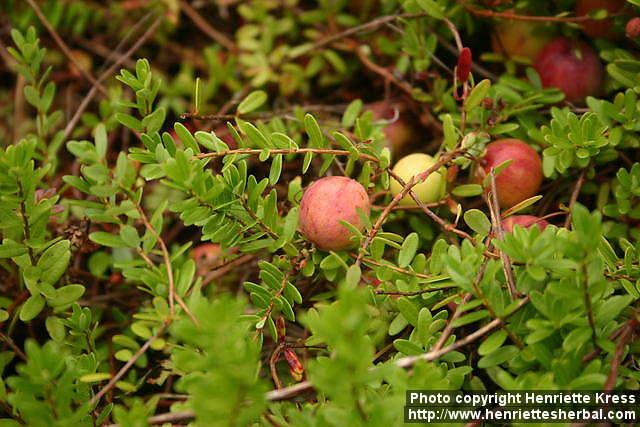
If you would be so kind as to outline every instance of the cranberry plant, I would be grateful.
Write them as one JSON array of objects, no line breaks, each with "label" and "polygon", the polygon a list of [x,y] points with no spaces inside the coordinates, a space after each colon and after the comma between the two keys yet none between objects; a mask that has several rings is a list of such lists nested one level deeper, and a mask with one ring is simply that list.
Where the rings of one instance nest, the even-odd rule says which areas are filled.
[{"label": "cranberry plant", "polygon": [[[429,0],[343,2],[253,1],[208,7],[194,2],[82,2],[87,10],[62,2],[28,0],[24,5],[9,1],[5,13],[12,27],[5,54],[11,85],[0,88],[10,107],[0,115],[0,193],[0,372],[0,426],[278,425],[401,425],[406,390],[638,390],[640,382],[637,366],[640,286],[639,206],[640,178],[637,150],[637,34],[625,37],[621,28],[638,12],[636,0],[584,10],[584,2],[485,2]],[[517,29],[540,42],[523,47],[507,39]],[[114,50],[103,46],[99,33],[115,39]]]}]

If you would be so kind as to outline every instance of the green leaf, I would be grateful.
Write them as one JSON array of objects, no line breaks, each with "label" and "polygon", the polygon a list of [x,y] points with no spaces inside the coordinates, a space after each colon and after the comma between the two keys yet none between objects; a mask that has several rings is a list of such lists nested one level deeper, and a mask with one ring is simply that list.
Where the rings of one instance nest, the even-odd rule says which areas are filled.
[{"label": "green leaf", "polygon": [[481,358],[478,362],[478,367],[484,369],[495,366],[497,366],[512,359],[517,356],[519,352],[518,348],[512,345],[502,347],[495,351]]},{"label": "green leaf", "polygon": [[483,191],[482,186],[478,184],[464,184],[455,187],[452,191],[452,194],[459,197],[473,197],[481,195]]},{"label": "green leaf", "polygon": [[174,130],[179,138],[182,142],[186,148],[191,148],[194,153],[197,154],[201,152],[195,138],[191,133],[182,123],[176,122],[174,125]]},{"label": "green leaf", "polygon": [[85,291],[85,286],[78,284],[73,284],[62,287],[56,290],[56,296],[50,300],[50,305],[54,307],[65,306],[70,304],[76,301],[83,295]]},{"label": "green leaf", "polygon": [[458,327],[466,325],[472,323],[474,323],[485,318],[489,316],[488,310],[479,310],[460,317],[451,323],[453,327]]},{"label": "green leaf", "polygon": [[346,282],[347,286],[355,287],[359,284],[361,276],[361,270],[359,266],[355,264],[352,264],[348,269],[346,275]]},{"label": "green leaf", "polygon": [[477,209],[469,209],[464,214],[464,219],[467,225],[473,230],[477,233],[481,235],[487,235],[491,228],[491,223],[484,213]]},{"label": "green leaf", "polygon": [[310,140],[310,146],[320,148],[324,147],[324,137],[320,128],[315,118],[310,114],[306,114],[304,118],[304,126]]},{"label": "green leaf", "polygon": [[45,305],[45,299],[40,295],[33,295],[27,299],[23,305],[20,311],[19,317],[23,322],[27,322],[31,320],[37,316],[41,312]]},{"label": "green leaf", "polygon": [[348,128],[353,126],[359,114],[362,109],[363,104],[360,99],[356,99],[350,103],[343,114],[342,119],[342,123],[343,127]]},{"label": "green leaf", "polygon": [[409,323],[415,327],[418,323],[418,317],[419,313],[418,309],[414,303],[410,299],[406,297],[402,297],[397,300],[397,306],[399,310],[403,316]]},{"label": "green leaf", "polygon": [[283,154],[279,154],[274,156],[271,166],[269,176],[269,181],[270,185],[274,185],[278,182],[282,170],[283,158]]},{"label": "green leaf", "polygon": [[63,341],[66,335],[65,331],[65,327],[63,322],[60,318],[53,316],[48,316],[45,322],[45,326],[49,334],[53,340],[58,342]]},{"label": "green leaf", "polygon": [[37,263],[37,267],[42,271],[41,278],[43,283],[52,285],[58,281],[67,268],[71,257],[70,246],[70,240],[62,240],[49,247],[41,256]]},{"label": "green leaf", "polygon": [[455,126],[454,127],[452,116],[449,114],[444,114],[442,122],[443,122],[444,144],[448,149],[452,149],[456,146],[457,142],[457,138]]},{"label": "green leaf", "polygon": [[147,116],[142,120],[142,124],[146,127],[147,133],[152,133],[160,131],[164,123],[166,115],[166,110],[164,107],[160,107]]},{"label": "green leaf", "polygon": [[475,86],[469,94],[465,101],[464,106],[465,111],[469,112],[470,111],[479,105],[486,96],[491,86],[491,81],[488,79],[484,79]]},{"label": "green leaf", "polygon": [[7,258],[16,257],[27,253],[28,251],[27,247],[10,239],[4,239],[0,247],[0,258]]},{"label": "green leaf", "polygon": [[417,232],[411,232],[405,239],[399,252],[398,257],[398,266],[402,268],[406,267],[410,264],[414,257],[419,246],[419,238]]},{"label": "green leaf", "polygon": [[267,93],[261,90],[257,90],[252,92],[243,99],[240,103],[237,108],[237,114],[246,114],[257,109],[263,105],[267,99]]},{"label": "green leaf", "polygon": [[140,242],[140,238],[136,229],[132,226],[128,225],[124,225],[120,230],[119,235],[121,239],[126,245],[130,247],[134,247],[134,248],[138,246]]},{"label": "green leaf", "polygon": [[123,113],[116,113],[115,116],[116,120],[128,128],[133,130],[137,132],[144,132],[144,126],[141,121],[130,115]]},{"label": "green leaf", "polygon": [[502,329],[496,332],[495,332],[485,339],[483,343],[479,346],[478,351],[478,355],[484,356],[493,352],[499,348],[504,342],[507,336],[507,334],[505,330]]},{"label": "green leaf", "polygon": [[94,232],[89,235],[90,240],[100,245],[114,248],[125,247],[127,246],[119,235],[113,235],[113,234],[101,231],[97,231],[99,232]]},{"label": "green leaf", "polygon": [[394,341],[394,347],[400,352],[406,355],[417,355],[423,353],[423,350],[416,344],[408,340],[404,339],[398,339]]},{"label": "green leaf", "polygon": [[441,6],[433,0],[415,0],[418,4],[426,13],[434,18],[438,19],[442,19],[445,17]]},{"label": "green leaf", "polygon": [[103,123],[99,123],[94,130],[94,135],[95,147],[96,153],[99,159],[104,159],[106,155],[108,146],[108,141],[106,129],[105,125]]}]

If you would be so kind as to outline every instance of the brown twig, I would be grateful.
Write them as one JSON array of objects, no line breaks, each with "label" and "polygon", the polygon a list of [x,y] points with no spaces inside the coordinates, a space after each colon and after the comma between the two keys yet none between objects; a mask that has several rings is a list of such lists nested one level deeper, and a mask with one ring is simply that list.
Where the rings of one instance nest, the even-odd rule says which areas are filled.
[{"label": "brown twig", "polygon": [[[409,367],[419,361],[432,361],[437,359],[443,355],[462,347],[476,340],[500,326],[504,323],[504,319],[496,318],[481,328],[462,339],[453,343],[446,347],[439,350],[426,353],[420,355],[404,357],[396,362],[396,365],[400,367]],[[525,297],[519,301],[516,310],[520,309],[529,301],[529,297]]]},{"label": "brown twig", "polygon": [[147,350],[150,347],[151,343],[161,335],[167,327],[170,320],[167,320],[158,330],[153,336],[149,338],[115,375],[111,378],[109,382],[96,393],[89,402],[90,407],[96,405],[103,396],[116,385],[116,384],[136,362]]},{"label": "brown twig", "polygon": [[286,345],[286,342],[282,342],[277,345],[272,354],[269,360],[270,370],[273,381],[276,389],[282,389],[282,383],[277,373],[277,363],[281,353],[284,349]]},{"label": "brown twig", "polygon": [[450,289],[453,286],[437,286],[439,287],[434,287],[417,291],[386,291],[377,289],[373,292],[377,295],[403,296],[417,296],[422,295],[426,293],[442,290]]},{"label": "brown twig", "polygon": [[[202,283],[202,287],[206,286],[216,279],[223,276],[230,271],[236,267],[252,260],[255,258],[255,255],[245,254],[226,263],[222,265],[218,266],[207,274],[204,278]],[[190,288],[189,294],[191,290]]]},{"label": "brown twig", "polygon": [[[436,351],[432,351],[418,355],[405,357],[397,360],[394,364],[399,367],[407,368],[412,366],[419,361],[433,361],[452,351],[456,350],[473,342],[503,324],[504,319],[495,319],[486,325],[462,339],[446,347]],[[272,390],[266,394],[266,399],[270,401],[277,401],[286,400],[313,389],[313,384],[307,380],[294,385],[277,390]],[[529,300],[528,296],[518,301],[517,307],[511,313],[511,315],[523,307]]]},{"label": "brown twig", "polygon": [[[158,17],[134,45],[122,55],[107,69],[98,77],[97,81],[100,82],[112,75],[122,63],[140,48],[153,34],[162,21],[161,17]],[[98,91],[97,86],[94,85],[82,101],[71,120],[67,124],[64,130],[63,140],[68,139],[80,118]]]},{"label": "brown twig", "polygon": [[[472,294],[466,294],[461,301],[457,306],[453,314],[447,323],[446,327],[441,334],[438,340],[432,349],[433,351],[437,351],[441,349],[444,345],[450,336],[454,328],[453,325],[454,321],[460,317],[462,313],[462,309],[463,305],[467,303],[471,298]],[[476,281],[480,281],[486,270],[486,266],[489,258],[485,258],[485,260],[481,266],[476,278]]]},{"label": "brown twig", "polygon": [[82,76],[101,92],[106,96],[108,96],[107,90],[101,85],[99,81],[94,78],[77,60],[74,55],[53,27],[34,0],[26,0],[34,11],[42,24],[47,30],[64,55],[71,61],[78,70]]},{"label": "brown twig", "polygon": [[[448,276],[435,276],[419,273],[401,268],[394,265],[389,265],[381,263],[369,258],[363,258],[362,262],[376,266],[381,267],[388,268],[394,271],[419,278],[424,279],[430,280],[435,279],[440,279],[440,278],[444,279]],[[357,255],[351,253],[351,256],[357,259]]]},{"label": "brown twig", "polygon": [[339,40],[352,36],[361,32],[374,30],[388,23],[402,19],[412,19],[427,16],[427,14],[423,12],[419,13],[405,13],[382,16],[373,20],[357,26],[352,27],[338,33],[326,36],[313,44],[309,50],[313,50],[318,49]]},{"label": "brown twig", "polygon": [[395,206],[411,191],[413,187],[427,179],[428,176],[453,159],[462,152],[459,150],[454,150],[445,154],[433,165],[423,172],[412,177],[406,183],[403,188],[392,200],[382,212],[369,232],[361,245],[360,251],[356,260],[356,264],[359,265],[364,257],[367,249],[373,240]]},{"label": "brown twig", "polygon": [[[587,363],[596,358],[600,354],[602,350],[600,347],[596,347],[593,351],[585,355],[581,360],[582,363]],[[611,334],[608,338],[610,340],[614,340],[624,331],[627,326],[627,322],[636,321],[638,320],[631,319],[624,324]]]},{"label": "brown twig", "polygon": [[574,206],[577,201],[579,194],[584,183],[586,174],[586,169],[583,169],[580,174],[572,192],[569,203],[567,216],[565,217],[564,227],[568,229],[571,223],[571,212]]},{"label": "brown twig", "polygon": [[[290,149],[269,149],[270,154],[298,154],[312,152],[310,153],[348,156],[352,153],[346,150],[328,149],[306,148],[292,148]],[[228,150],[217,152],[211,152],[198,154],[196,157],[201,159],[204,158],[212,158],[221,157],[234,154],[238,154],[257,155],[261,154],[265,150],[259,149],[241,148],[243,149]],[[359,158],[379,164],[379,160],[373,156],[359,152]]]},{"label": "brown twig", "polygon": [[460,0],[460,2],[467,11],[477,16],[501,19],[525,21],[544,22],[569,23],[578,23],[593,20],[593,18],[587,15],[572,17],[545,16],[525,15],[516,14],[511,11],[500,12],[484,9],[477,9],[470,5],[464,0]]},{"label": "brown twig", "polygon": [[584,262],[582,265],[582,281],[583,293],[585,309],[587,312],[588,322],[591,329],[591,336],[594,347],[597,347],[597,337],[596,326],[594,317],[592,304],[591,297],[589,293],[589,277],[586,264]]},{"label": "brown twig", "polygon": [[[497,195],[497,190],[494,170],[492,169],[489,174],[491,191],[487,199],[487,203],[489,207],[494,233],[497,238],[501,240],[504,236],[504,232],[502,226],[499,209],[499,205]],[[508,256],[503,251],[499,251],[500,256],[502,263],[504,272],[511,298],[515,299],[518,294],[515,284],[511,262]]]},{"label": "brown twig", "polygon": [[235,53],[238,49],[235,43],[223,33],[216,29],[210,24],[185,0],[181,0],[178,4],[182,10],[193,22],[199,29],[213,40],[230,51]]},{"label": "brown twig", "polygon": [[27,361],[27,358],[23,351],[20,349],[10,337],[1,332],[0,333],[0,340],[5,341],[5,342],[18,356],[21,360],[26,361]]},{"label": "brown twig", "polygon": [[[414,201],[419,209],[420,209],[428,216],[438,224],[446,231],[451,232],[463,238],[467,239],[472,240],[472,237],[467,233],[463,231],[456,228],[454,224],[448,223],[433,212],[430,208],[429,204],[422,202],[414,191],[410,190],[408,194]],[[393,170],[389,169],[388,172],[391,177],[397,181],[402,186],[406,185],[405,184],[401,177],[396,174]],[[394,210],[398,207],[394,207],[393,210]]]},{"label": "brown twig", "polygon": [[238,199],[245,211],[251,218],[259,227],[261,229],[270,237],[274,240],[278,240],[279,236],[251,209],[247,202],[244,195],[241,195]]},{"label": "brown twig", "polygon": [[184,301],[175,291],[175,284],[169,251],[163,239],[151,224],[148,219],[141,206],[136,204],[137,209],[146,228],[154,237],[157,241],[160,247],[162,254],[167,276],[169,288],[169,298],[170,316],[173,317],[174,313],[174,301],[177,301],[180,306],[196,325],[200,324],[197,319],[191,312]]},{"label": "brown twig", "polygon": [[638,320],[634,317],[628,321],[618,339],[614,356],[611,362],[611,366],[610,371],[604,386],[604,392],[611,392],[615,386],[618,374],[618,369],[621,362],[623,350],[631,338],[635,329],[638,324]]}]

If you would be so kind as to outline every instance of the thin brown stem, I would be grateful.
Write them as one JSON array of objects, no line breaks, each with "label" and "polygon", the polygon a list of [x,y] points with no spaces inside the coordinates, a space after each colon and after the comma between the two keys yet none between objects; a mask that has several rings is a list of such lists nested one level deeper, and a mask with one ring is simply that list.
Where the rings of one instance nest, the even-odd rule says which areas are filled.
[{"label": "thin brown stem", "polygon": [[324,37],[312,45],[309,50],[314,50],[328,45],[336,41],[347,38],[356,34],[366,31],[372,31],[386,24],[402,19],[412,19],[427,16],[427,13],[400,13],[402,14],[397,14],[382,16],[373,20],[357,26],[352,27],[340,32]]},{"label": "thin brown stem", "polygon": [[20,359],[26,362],[27,358],[23,351],[20,349],[10,337],[1,332],[0,333],[0,340],[4,341],[16,354]]},{"label": "thin brown stem", "polygon": [[[292,148],[290,149],[269,149],[270,154],[300,154],[309,153],[335,155],[349,156],[352,153],[346,150],[329,149],[307,148]],[[196,158],[213,158],[236,154],[257,155],[261,154],[264,150],[259,149],[241,148],[243,149],[228,150],[217,152],[211,152],[198,154]],[[379,160],[373,156],[359,152],[359,158],[379,164]]]},{"label": "thin brown stem", "polygon": [[[410,356],[399,359],[395,362],[396,367],[409,368],[419,361],[433,361],[452,351],[456,350],[473,342],[490,332],[504,323],[504,319],[495,319],[464,338],[448,346],[436,351],[432,351],[414,356]],[[310,381],[306,380],[295,385],[277,390],[272,390],[266,394],[267,401],[279,401],[286,400],[313,389],[313,385]],[[517,306],[511,313],[511,315],[526,305],[529,301],[529,297],[525,297],[519,300]]]},{"label": "thin brown stem", "polygon": [[[112,75],[122,63],[137,51],[153,34],[162,21],[162,20],[159,16],[134,45],[122,55],[108,68],[98,77],[97,81],[101,82]],[[95,96],[98,90],[97,86],[94,85],[84,98],[73,116],[64,129],[64,140],[68,139],[80,118]]]},{"label": "thin brown stem", "polygon": [[570,198],[567,215],[564,223],[564,227],[568,229],[571,224],[571,213],[574,206],[577,201],[580,192],[584,183],[586,174],[586,169],[583,169],[580,174],[576,182]]},{"label": "thin brown stem", "polygon": [[272,354],[269,361],[271,375],[276,389],[282,389],[282,383],[278,375],[277,370],[277,363],[280,357],[281,352],[285,349],[286,343],[282,342],[277,345]]},{"label": "thin brown stem", "polygon": [[594,347],[598,347],[597,342],[597,337],[596,326],[594,318],[591,296],[589,292],[589,278],[586,264],[582,263],[582,276],[581,278],[583,290],[583,294],[585,309],[587,313],[588,321],[589,325],[591,329],[591,336]]},{"label": "thin brown stem", "polygon": [[625,324],[623,332],[619,336],[614,355],[611,364],[610,371],[604,386],[604,391],[609,392],[614,389],[618,375],[618,369],[622,359],[622,354],[626,345],[632,337],[634,330],[638,325],[638,320],[634,318]]},{"label": "thin brown stem", "polygon": [[[463,306],[471,299],[472,295],[470,294],[466,294],[461,301],[457,306],[453,314],[447,323],[446,327],[441,334],[438,340],[432,349],[433,351],[437,351],[441,349],[444,345],[451,335],[454,329],[453,324],[461,315]],[[475,281],[480,281],[484,274],[488,260],[488,258],[485,258],[485,262],[481,266]]]},{"label": "thin brown stem", "polygon": [[455,150],[445,154],[433,165],[423,172],[412,177],[406,183],[403,188],[392,200],[382,212],[369,232],[361,245],[360,251],[356,260],[356,264],[359,265],[364,257],[367,249],[390,214],[395,206],[399,204],[402,199],[411,191],[413,187],[422,182],[432,173],[436,171],[441,167],[449,162],[462,152],[459,150]]},{"label": "thin brown stem", "polygon": [[178,4],[182,10],[202,32],[208,36],[213,40],[230,51],[235,52],[238,50],[236,44],[228,37],[223,33],[216,29],[206,20],[185,0],[181,0]]},{"label": "thin brown stem", "polygon": [[107,90],[101,85],[99,81],[94,78],[79,62],[66,44],[48,20],[34,0],[26,0],[34,11],[42,24],[47,30],[64,55],[73,63],[83,77],[107,97],[108,94]]},{"label": "thin brown stem", "polygon": [[[488,204],[492,221],[492,226],[496,237],[501,240],[504,236],[500,214],[494,170],[492,169],[489,176],[491,189],[489,196],[487,198],[487,204]],[[511,262],[508,256],[503,251],[499,251],[505,277],[507,281],[509,291],[512,299],[516,298],[518,294],[515,284]]]},{"label": "thin brown stem", "polygon": [[477,16],[501,19],[522,21],[543,22],[568,23],[578,23],[593,20],[593,18],[587,15],[571,17],[545,16],[525,15],[517,14],[511,11],[500,12],[484,9],[479,9],[469,5],[467,1],[463,0],[459,1],[467,11]]},{"label": "thin brown stem", "polygon": [[136,362],[148,349],[153,341],[161,335],[167,327],[170,320],[161,326],[155,334],[146,341],[116,374],[111,378],[109,382],[96,393],[88,403],[92,407],[97,404],[104,395],[116,385],[116,384]]}]

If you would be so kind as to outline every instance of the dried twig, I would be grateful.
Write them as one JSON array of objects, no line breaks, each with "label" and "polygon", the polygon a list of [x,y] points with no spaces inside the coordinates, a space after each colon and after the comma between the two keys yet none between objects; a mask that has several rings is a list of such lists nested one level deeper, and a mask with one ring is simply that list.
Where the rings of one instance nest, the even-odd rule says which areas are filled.
[{"label": "dried twig", "polygon": [[[211,283],[214,280],[223,276],[236,267],[252,260],[256,257],[250,254],[245,254],[226,263],[216,267],[207,274],[204,278],[202,282],[202,287],[204,287]],[[192,288],[186,293],[189,294]]]},{"label": "dried twig", "polygon": [[47,30],[65,56],[71,61],[78,70],[82,76],[107,97],[108,94],[107,90],[101,85],[99,80],[97,80],[80,64],[71,51],[53,27],[34,0],[27,0],[27,1],[36,14],[40,21]]},{"label": "dried twig", "polygon": [[[493,320],[481,328],[462,339],[453,343],[446,347],[436,351],[432,351],[419,355],[405,357],[396,361],[396,365],[400,367],[409,367],[419,361],[433,361],[448,353],[464,346],[476,340],[500,326],[504,323],[503,319],[498,318]],[[529,301],[529,297],[525,297],[519,301],[515,311],[521,308]]]},{"label": "dried twig", "polygon": [[[453,322],[460,317],[462,313],[462,309],[463,305],[467,303],[471,299],[472,295],[470,294],[466,294],[456,308],[453,314],[449,320],[446,326],[432,350],[437,351],[441,349],[444,345],[450,336],[453,330]],[[484,261],[479,270],[476,278],[476,282],[479,282],[484,274],[488,260],[488,258],[485,258]]]},{"label": "dried twig", "polygon": [[0,340],[5,342],[16,354],[22,360],[26,362],[27,358],[25,354],[15,343],[12,338],[7,335],[3,334],[5,333],[0,332]]},{"label": "dried twig", "polygon": [[161,250],[169,284],[169,304],[171,317],[173,317],[174,311],[174,301],[177,301],[180,306],[196,325],[200,324],[197,319],[191,312],[181,297],[176,293],[170,255],[167,246],[162,238],[149,221],[143,209],[138,205],[136,205],[137,209],[146,228],[154,237],[157,241]]},{"label": "dried twig", "polygon": [[405,13],[382,16],[373,20],[360,25],[349,28],[346,30],[324,37],[312,45],[309,50],[314,50],[325,46],[337,41],[365,31],[372,31],[386,24],[397,20],[417,18],[427,16],[427,14],[423,12],[419,13]]},{"label": "dried twig", "polygon": [[355,264],[359,265],[364,257],[366,252],[366,250],[373,240],[395,206],[411,191],[413,187],[427,179],[430,174],[436,171],[441,167],[446,164],[459,155],[462,151],[458,149],[449,152],[445,154],[433,165],[423,172],[411,177],[406,183],[403,188],[392,200],[383,211],[380,215],[362,243],[358,257]]},{"label": "dried twig", "polygon": [[484,9],[477,9],[470,5],[464,0],[460,0],[460,2],[467,11],[477,16],[501,19],[524,21],[545,22],[568,23],[578,23],[593,20],[593,18],[587,15],[572,17],[545,16],[525,15],[517,14],[511,11],[500,12]]},{"label": "dried twig", "polygon": [[[134,53],[152,36],[162,20],[159,16],[134,45],[122,55],[107,69],[98,77],[97,81],[101,82],[112,75],[122,63]],[[77,123],[89,104],[95,96],[98,90],[97,86],[94,85],[85,97],[79,106],[74,115],[68,123],[64,130],[64,135],[63,139],[66,140],[71,134]]]},{"label": "dried twig", "polygon": [[227,49],[233,52],[237,51],[237,46],[231,39],[221,32],[216,29],[210,24],[186,1],[183,0],[179,2],[179,6],[182,10],[193,22],[199,29],[213,40]]},{"label": "dried twig", "polygon": [[638,324],[638,320],[635,318],[631,318],[629,322],[625,323],[623,330],[618,339],[614,356],[611,362],[611,366],[610,371],[604,386],[604,391],[609,392],[613,390],[618,376],[618,369],[621,362],[623,350],[631,338],[635,329]]},{"label": "dried twig", "polygon": [[116,384],[147,350],[153,341],[159,337],[164,331],[168,325],[169,320],[164,324],[163,324],[153,336],[149,338],[115,375],[111,378],[109,382],[96,393],[89,402],[90,407],[96,405],[103,396],[116,385]]},{"label": "dried twig", "polygon": [[[494,169],[492,169],[489,174],[491,190],[490,194],[487,198],[487,202],[492,220],[492,224],[495,236],[499,239],[504,238],[504,232],[502,226],[499,209],[499,205],[497,196],[497,192]],[[499,251],[500,257],[502,261],[504,274],[507,281],[509,291],[512,299],[516,298],[518,294],[515,284],[511,262],[508,256],[503,251]]]},{"label": "dried twig", "polygon": [[272,354],[269,360],[270,370],[273,381],[276,389],[282,389],[282,383],[277,373],[277,363],[280,356],[286,345],[286,343],[282,342],[277,345]]},{"label": "dried twig", "polygon": [[[433,361],[452,351],[456,350],[473,342],[503,324],[503,319],[495,319],[484,326],[466,337],[446,347],[436,351],[432,351],[414,356],[410,356],[399,359],[394,363],[397,367],[408,368],[420,361]],[[286,400],[313,389],[313,384],[307,380],[292,386],[270,391],[266,395],[266,399],[270,401],[277,401]],[[516,309],[513,310],[512,314],[521,308],[529,301],[529,296],[519,300]]]},{"label": "dried twig", "polygon": [[[317,154],[323,154],[349,156],[352,153],[346,150],[328,149],[306,148],[292,148],[290,149],[269,149],[270,154],[302,154],[310,152]],[[260,155],[265,150],[257,149],[241,148],[243,149],[228,150],[217,152],[210,152],[198,154],[196,157],[201,159],[206,158],[224,157],[225,156],[235,154]],[[359,152],[359,158],[379,164],[379,160],[373,156]]]},{"label": "dried twig", "polygon": [[571,224],[571,212],[574,206],[577,201],[579,194],[584,183],[586,174],[586,169],[583,169],[580,174],[576,182],[570,198],[567,215],[564,223],[564,227],[568,229]]},{"label": "dried twig", "polygon": [[[448,223],[441,218],[437,215],[430,209],[429,204],[422,202],[413,190],[410,190],[408,194],[414,201],[419,209],[423,210],[423,212],[438,224],[446,231],[455,233],[462,238],[472,240],[472,237],[467,233],[463,231],[456,228],[455,225]],[[394,171],[390,169],[387,171],[391,177],[404,187],[405,183],[400,176],[397,175]],[[395,207],[391,210],[396,210],[397,207]]]}]

